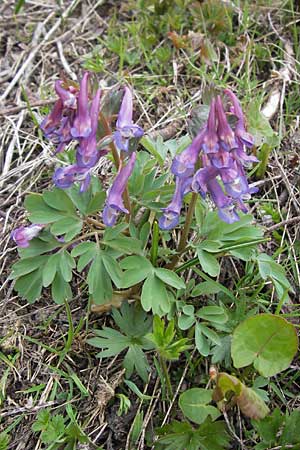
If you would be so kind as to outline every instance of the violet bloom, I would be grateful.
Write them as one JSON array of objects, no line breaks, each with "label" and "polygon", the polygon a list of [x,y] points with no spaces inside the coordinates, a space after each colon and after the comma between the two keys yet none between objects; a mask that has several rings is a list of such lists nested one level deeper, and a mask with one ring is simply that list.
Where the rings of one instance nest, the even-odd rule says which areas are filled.
[{"label": "violet bloom", "polygon": [[178,225],[181,210],[184,196],[190,191],[190,187],[192,178],[188,178],[184,179],[185,178],[176,177],[176,185],[174,194],[171,203],[167,207],[163,209],[163,214],[159,220],[159,225],[161,229],[165,230],[169,230],[173,228]]},{"label": "violet bloom", "polygon": [[64,107],[74,109],[76,109],[76,92],[70,88],[66,89],[65,90],[62,86],[62,81],[58,79],[55,83],[55,90],[57,94],[62,102]]},{"label": "violet bloom", "polygon": [[11,234],[11,238],[14,240],[18,247],[25,248],[29,246],[29,241],[31,240],[38,235],[41,230],[45,227],[45,225],[37,224],[33,224],[27,227],[22,226],[14,230]]},{"label": "violet bloom", "polygon": [[130,138],[138,138],[142,137],[144,133],[142,128],[137,125],[133,123],[133,104],[132,93],[130,89],[126,86],[124,89],[125,91],[116,124],[117,131],[114,133],[115,141],[116,145],[119,150],[128,151],[129,147],[129,142]]},{"label": "violet bloom", "polygon": [[58,99],[55,103],[53,108],[51,112],[44,118],[40,125],[40,127],[47,138],[51,139],[51,137],[56,129],[59,127],[61,122],[63,110],[63,103],[61,99]]},{"label": "violet bloom", "polygon": [[91,132],[89,136],[84,138],[81,138],[80,141],[78,153],[79,153],[81,158],[82,164],[90,165],[93,160],[97,159],[97,133],[99,112],[100,106],[100,101],[101,91],[102,90],[98,89],[94,98],[93,99],[90,110]]},{"label": "violet bloom", "polygon": [[236,137],[240,140],[242,144],[250,148],[253,147],[254,143],[253,137],[246,131],[245,126],[245,120],[243,112],[239,101],[235,95],[231,90],[227,89],[225,89],[224,93],[229,97],[232,103],[233,107],[233,111],[234,115],[238,118],[237,122],[235,126],[235,133]]},{"label": "violet bloom", "polygon": [[134,168],[135,163],[136,159],[136,153],[132,153],[132,154],[128,162],[125,166],[120,167],[117,175],[111,187],[108,192],[106,203],[105,207],[103,211],[103,221],[106,226],[113,226],[115,223],[119,214],[122,212],[128,214],[129,212],[124,205],[122,196],[124,192],[127,185],[128,180]]},{"label": "violet bloom", "polygon": [[207,153],[214,153],[218,152],[219,148],[219,145],[217,133],[216,107],[216,101],[213,99],[211,103],[209,114],[205,131],[203,138],[203,142],[202,147],[204,152]]},{"label": "violet bloom", "polygon": [[77,164],[66,166],[66,167],[56,169],[56,170],[53,176],[53,181],[56,187],[63,189],[66,189],[72,186],[75,182],[80,182],[81,184],[80,188],[80,192],[85,192],[88,188],[90,181],[91,177],[90,172],[90,168],[85,166],[80,166]]},{"label": "violet bloom", "polygon": [[91,120],[89,112],[88,95],[88,83],[89,73],[85,72],[82,79],[80,83],[80,87],[79,94],[77,100],[77,109],[76,116],[74,120],[73,125],[71,129],[71,133],[74,138],[85,138],[89,136],[92,130],[91,125]]},{"label": "violet bloom", "polygon": [[[179,223],[180,206],[183,198],[180,189],[179,178],[193,175],[191,186],[192,190],[201,194],[205,198],[208,194],[218,209],[219,217],[228,224],[239,220],[238,210],[245,212],[248,210],[243,200],[249,199],[251,194],[257,191],[249,186],[244,168],[248,164],[256,161],[255,156],[248,156],[245,151],[245,147],[251,147],[253,143],[253,137],[245,130],[245,119],[239,103],[235,95],[227,89],[225,93],[229,98],[231,105],[230,113],[236,114],[237,120],[235,126],[231,127],[220,96],[212,100],[207,122],[190,146],[179,155],[174,158],[171,169],[177,177],[175,193],[171,204],[163,210],[164,214],[160,221],[161,229],[171,229]],[[194,174],[198,157],[203,166]]]},{"label": "violet bloom", "polygon": [[203,132],[200,132],[194,139],[190,145],[182,152],[178,155],[176,155],[172,163],[171,170],[172,173],[181,178],[185,178],[191,176],[194,172],[196,163],[201,149],[201,145],[203,142]]},{"label": "violet bloom", "polygon": [[234,133],[229,124],[225,113],[221,98],[220,96],[217,96],[216,103],[216,112],[218,123],[218,135],[220,144],[223,149],[229,151],[232,149],[237,147],[237,144]]}]

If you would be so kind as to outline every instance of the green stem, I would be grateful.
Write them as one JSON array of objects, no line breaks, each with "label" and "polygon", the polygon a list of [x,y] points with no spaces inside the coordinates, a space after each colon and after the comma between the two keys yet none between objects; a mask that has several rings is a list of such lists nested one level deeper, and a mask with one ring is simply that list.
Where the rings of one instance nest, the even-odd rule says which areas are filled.
[{"label": "green stem", "polygon": [[153,266],[156,266],[157,259],[158,253],[159,233],[158,221],[157,223],[156,219],[153,224],[152,232],[152,236],[151,255],[151,262]]},{"label": "green stem", "polygon": [[177,253],[173,258],[168,266],[166,266],[170,269],[173,269],[176,265],[180,258],[181,254],[185,251],[188,237],[193,217],[197,199],[198,194],[194,192],[193,191],[191,200],[189,206],[184,227],[181,236],[177,251]]},{"label": "green stem", "polygon": [[165,358],[163,356],[159,355],[159,359],[160,363],[164,376],[167,388],[168,396],[171,401],[173,397],[173,391],[171,383],[170,378],[167,367]]}]

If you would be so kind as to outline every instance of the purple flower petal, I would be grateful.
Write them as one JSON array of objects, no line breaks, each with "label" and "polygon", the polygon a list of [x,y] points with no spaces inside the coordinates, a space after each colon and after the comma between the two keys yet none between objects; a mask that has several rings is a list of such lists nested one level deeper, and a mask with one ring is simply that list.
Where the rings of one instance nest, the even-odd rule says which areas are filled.
[{"label": "purple flower petal", "polygon": [[240,218],[237,213],[236,209],[234,205],[229,205],[231,206],[220,208],[218,210],[218,214],[221,220],[230,224],[231,224],[240,220]]},{"label": "purple flower petal", "polygon": [[203,140],[203,132],[200,132],[195,138],[192,142],[183,152],[178,155],[176,155],[172,163],[171,170],[172,173],[179,177],[184,178],[191,176],[194,172],[196,162],[197,162]]},{"label": "purple flower petal", "polygon": [[34,224],[31,225],[27,227],[22,226],[14,230],[11,234],[11,238],[14,240],[18,247],[25,248],[29,246],[29,241],[36,237],[39,233],[46,225]]},{"label": "purple flower petal", "polygon": [[218,96],[216,100],[216,113],[218,121],[218,136],[220,140],[223,144],[225,148],[226,149],[230,150],[237,147],[238,145],[235,138],[234,134],[227,120],[225,112],[223,106],[222,101],[220,96]]},{"label": "purple flower petal", "polygon": [[100,106],[100,101],[101,91],[102,90],[98,89],[94,98],[92,102],[90,111],[91,125],[91,132],[89,136],[84,138],[81,138],[80,141],[78,153],[81,155],[81,159],[83,164],[90,165],[92,160],[97,159],[98,155],[97,146],[97,133],[99,112]]},{"label": "purple flower petal", "polygon": [[43,132],[47,138],[51,138],[52,133],[59,127],[62,118],[63,108],[63,103],[60,99],[56,101],[52,110],[43,120],[40,125],[40,127]]},{"label": "purple flower petal", "polygon": [[117,131],[114,134],[115,143],[118,149],[122,151],[129,151],[129,140],[132,138],[140,138],[144,133],[142,128],[137,125],[133,123],[133,105],[132,92],[127,86],[124,88],[125,92],[122,101],[116,124]]},{"label": "purple flower petal", "polygon": [[216,105],[216,101],[213,99],[211,103],[208,120],[207,123],[206,130],[203,137],[203,142],[202,147],[205,153],[214,153],[218,152],[219,148],[218,138],[217,134]]},{"label": "purple flower petal", "polygon": [[124,192],[128,182],[128,180],[134,168],[135,163],[136,159],[136,153],[132,153],[132,154],[126,166],[121,166],[117,175],[109,191],[107,196],[106,203],[103,213],[103,221],[106,226],[113,226],[115,223],[120,212],[127,213],[129,212],[124,206],[123,200],[122,196]]},{"label": "purple flower petal", "polygon": [[176,185],[174,194],[171,203],[167,207],[163,209],[163,214],[159,220],[159,224],[160,228],[165,230],[169,230],[177,226],[179,222],[179,218],[182,206],[183,198],[190,190],[192,178],[188,178],[184,179],[177,176],[176,181]]},{"label": "purple flower petal", "polygon": [[80,85],[80,89],[77,101],[77,113],[72,126],[71,133],[74,138],[87,137],[89,136],[92,130],[90,114],[89,115],[88,90],[88,83],[89,73],[85,72],[81,81]]},{"label": "purple flower petal", "polygon": [[55,90],[57,94],[62,102],[64,107],[73,109],[76,108],[76,95],[68,90],[64,89],[62,86],[62,82],[58,79],[55,83]]}]

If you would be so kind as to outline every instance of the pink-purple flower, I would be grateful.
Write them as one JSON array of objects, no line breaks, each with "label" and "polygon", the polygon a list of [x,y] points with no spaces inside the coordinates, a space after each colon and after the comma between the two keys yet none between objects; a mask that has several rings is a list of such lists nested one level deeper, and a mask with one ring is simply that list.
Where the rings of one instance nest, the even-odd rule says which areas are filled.
[{"label": "pink-purple flower", "polygon": [[111,187],[108,192],[105,206],[103,212],[103,221],[105,225],[110,226],[114,225],[120,213],[128,214],[130,212],[124,207],[123,197],[122,197],[128,182],[128,180],[134,168],[135,163],[136,159],[136,154],[135,152],[130,155],[129,160],[125,166],[120,166],[118,173]]},{"label": "pink-purple flower", "polygon": [[14,240],[18,247],[25,248],[29,246],[29,241],[31,240],[38,235],[41,230],[46,226],[44,225],[37,224],[33,224],[27,227],[22,226],[14,230],[11,234],[11,238]]},{"label": "pink-purple flower", "polygon": [[142,128],[136,124],[133,123],[133,104],[132,93],[130,89],[126,86],[124,89],[125,92],[123,98],[116,125],[115,138],[115,142],[118,149],[127,152],[129,149],[129,143],[131,138],[140,138],[144,133]]},{"label": "pink-purple flower", "polygon": [[[179,179],[185,180],[192,176],[191,189],[199,193],[205,198],[208,194],[218,209],[219,217],[228,224],[239,220],[238,210],[246,212],[247,208],[243,201],[250,198],[251,194],[258,190],[249,186],[244,168],[250,163],[258,161],[255,157],[246,153],[246,148],[253,147],[253,138],[245,129],[245,119],[238,98],[227,88],[225,94],[230,103],[229,110],[225,110],[220,95],[211,101],[208,119],[188,148],[174,158],[171,170],[177,177],[174,196],[169,206],[163,210],[163,215],[159,221],[161,229],[170,229],[178,224],[180,211],[184,192],[180,188]],[[229,115],[233,115],[237,118],[235,125],[231,126],[229,122]]]}]

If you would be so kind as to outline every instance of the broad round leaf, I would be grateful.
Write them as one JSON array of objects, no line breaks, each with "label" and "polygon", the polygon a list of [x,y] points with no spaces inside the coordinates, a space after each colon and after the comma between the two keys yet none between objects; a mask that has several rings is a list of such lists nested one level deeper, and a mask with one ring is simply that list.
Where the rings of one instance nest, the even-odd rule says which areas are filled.
[{"label": "broad round leaf", "polygon": [[270,377],[288,368],[297,351],[298,345],[297,335],[294,326],[281,317],[269,314],[261,314],[256,316],[248,318],[236,328],[233,335],[231,353],[234,365],[237,368],[245,367],[252,363],[258,372],[263,376]]},{"label": "broad round leaf", "polygon": [[183,413],[187,418],[196,423],[199,424],[203,423],[208,416],[210,415],[213,421],[221,415],[218,409],[208,404],[212,399],[212,391],[201,388],[193,388],[183,392],[180,396],[179,401],[179,405]]}]

